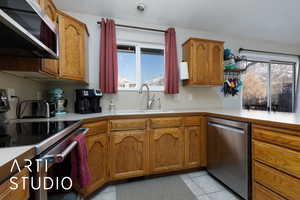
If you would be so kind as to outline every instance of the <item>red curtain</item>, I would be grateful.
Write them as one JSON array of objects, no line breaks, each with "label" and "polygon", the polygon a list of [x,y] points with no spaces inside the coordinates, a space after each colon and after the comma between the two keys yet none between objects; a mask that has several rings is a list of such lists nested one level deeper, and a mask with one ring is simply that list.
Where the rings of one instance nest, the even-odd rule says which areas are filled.
[{"label": "red curtain", "polygon": [[118,88],[118,73],[117,52],[116,35],[115,24],[114,20],[108,19],[106,19],[106,20],[102,18],[101,24],[100,55],[100,87],[103,93],[116,93]]},{"label": "red curtain", "polygon": [[177,54],[176,37],[176,33],[174,28],[170,28],[166,31],[165,36],[165,93],[168,94],[174,94],[179,93],[179,76],[178,61]]}]

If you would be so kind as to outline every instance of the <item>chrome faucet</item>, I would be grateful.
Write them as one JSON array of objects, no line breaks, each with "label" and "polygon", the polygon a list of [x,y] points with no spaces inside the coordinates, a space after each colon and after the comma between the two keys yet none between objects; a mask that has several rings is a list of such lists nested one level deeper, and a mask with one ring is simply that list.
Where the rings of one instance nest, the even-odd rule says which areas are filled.
[{"label": "chrome faucet", "polygon": [[150,89],[148,85],[149,84],[143,83],[140,88],[139,90],[139,94],[142,94],[143,92],[143,88],[146,87],[147,91],[147,108],[148,110],[151,109],[152,106],[155,100],[155,95],[153,95],[153,96],[150,100]]}]

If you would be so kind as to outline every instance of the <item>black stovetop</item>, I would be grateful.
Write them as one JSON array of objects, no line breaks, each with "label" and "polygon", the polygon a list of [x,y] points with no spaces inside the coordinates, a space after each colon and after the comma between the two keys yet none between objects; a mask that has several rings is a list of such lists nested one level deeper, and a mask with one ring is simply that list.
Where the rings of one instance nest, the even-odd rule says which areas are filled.
[{"label": "black stovetop", "polygon": [[72,125],[79,121],[51,121],[49,122],[32,122],[10,123],[0,123],[0,148],[5,147],[11,147],[31,145],[39,144],[41,142],[51,137],[67,128]]}]

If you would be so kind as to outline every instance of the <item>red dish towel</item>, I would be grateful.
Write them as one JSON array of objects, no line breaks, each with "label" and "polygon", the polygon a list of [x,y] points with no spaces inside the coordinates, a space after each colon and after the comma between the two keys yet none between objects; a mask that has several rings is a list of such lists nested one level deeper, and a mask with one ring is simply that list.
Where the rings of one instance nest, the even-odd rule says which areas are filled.
[{"label": "red dish towel", "polygon": [[78,184],[81,188],[84,188],[91,183],[91,175],[90,170],[88,164],[88,159],[87,148],[85,140],[85,134],[80,134],[74,138],[73,141],[77,141],[77,144],[75,148],[71,153],[71,165],[72,163],[71,172],[71,177],[74,183]]}]

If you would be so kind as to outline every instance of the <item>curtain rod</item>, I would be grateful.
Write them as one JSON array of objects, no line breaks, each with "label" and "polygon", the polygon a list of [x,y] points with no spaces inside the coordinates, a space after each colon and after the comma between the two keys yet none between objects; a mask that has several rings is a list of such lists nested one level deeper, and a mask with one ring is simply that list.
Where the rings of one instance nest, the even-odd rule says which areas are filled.
[{"label": "curtain rod", "polygon": [[[161,32],[165,33],[167,31],[163,30],[150,28],[143,27],[133,26],[128,25],[116,24],[116,26],[121,27],[136,29],[144,30],[149,31]],[[98,23],[97,21],[97,24],[101,24],[100,20]]]},{"label": "curtain rod", "polygon": [[291,56],[295,56],[299,57],[300,55],[292,54],[277,52],[264,51],[260,50],[255,50],[240,48],[239,50],[239,54],[242,50],[243,51],[253,52],[262,53],[274,54],[281,55]]}]

